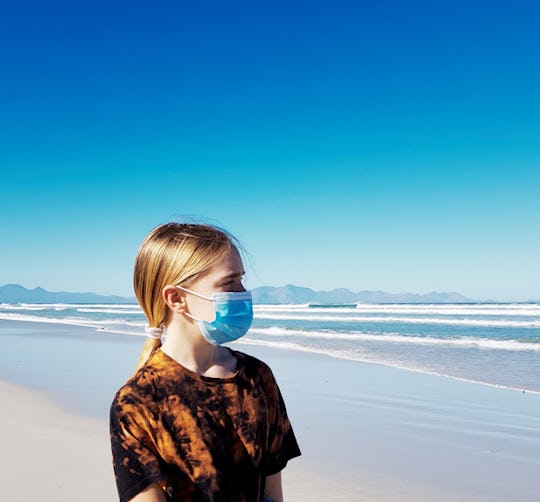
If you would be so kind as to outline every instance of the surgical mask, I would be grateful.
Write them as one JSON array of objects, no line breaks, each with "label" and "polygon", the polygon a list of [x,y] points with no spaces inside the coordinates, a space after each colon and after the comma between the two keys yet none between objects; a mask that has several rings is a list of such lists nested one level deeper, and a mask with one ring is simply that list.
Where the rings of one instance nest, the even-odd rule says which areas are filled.
[{"label": "surgical mask", "polygon": [[185,315],[197,321],[200,332],[207,342],[213,345],[219,345],[236,340],[245,335],[251,326],[253,318],[252,296],[250,291],[240,292],[230,292],[214,293],[212,297],[207,296],[177,285],[177,288],[214,303],[215,317],[214,321],[210,322],[197,318],[186,312]]}]

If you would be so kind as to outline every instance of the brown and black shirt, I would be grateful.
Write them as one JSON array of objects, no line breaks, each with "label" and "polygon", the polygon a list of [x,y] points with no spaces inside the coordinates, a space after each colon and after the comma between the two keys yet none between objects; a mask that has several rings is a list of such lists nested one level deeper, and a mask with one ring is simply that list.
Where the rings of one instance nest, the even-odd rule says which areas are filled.
[{"label": "brown and black shirt", "polygon": [[269,367],[258,359],[237,351],[232,351],[237,360],[237,372],[230,378],[205,377],[185,368],[158,349],[148,361],[117,393],[111,407],[110,429],[114,468],[121,502],[128,501],[155,481],[162,485],[168,501],[214,502],[260,502],[263,498],[265,477],[282,470],[290,459],[300,454],[281,394]]}]

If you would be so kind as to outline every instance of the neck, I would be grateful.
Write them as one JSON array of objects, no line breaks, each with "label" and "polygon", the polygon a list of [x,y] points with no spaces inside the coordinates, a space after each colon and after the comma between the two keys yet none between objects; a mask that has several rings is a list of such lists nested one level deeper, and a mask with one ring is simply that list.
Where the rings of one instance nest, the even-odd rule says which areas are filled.
[{"label": "neck", "polygon": [[161,347],[162,351],[186,368],[201,375],[216,377],[225,377],[232,376],[236,369],[235,365],[236,361],[229,350],[223,347],[212,345],[205,341],[200,334],[198,327],[195,323],[184,321],[172,321],[166,330],[166,337]]}]

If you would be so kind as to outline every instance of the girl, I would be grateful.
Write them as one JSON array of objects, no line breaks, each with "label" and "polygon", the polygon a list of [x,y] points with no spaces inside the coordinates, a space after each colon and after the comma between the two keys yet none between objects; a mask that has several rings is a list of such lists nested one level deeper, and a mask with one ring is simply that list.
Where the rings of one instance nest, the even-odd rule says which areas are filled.
[{"label": "girl", "polygon": [[[156,228],[145,238],[137,254],[134,273],[134,287],[137,298],[148,320],[147,339],[133,376],[117,393],[111,406],[110,427],[113,461],[120,501],[153,502],[178,501],[203,502],[259,502],[263,500],[283,501],[280,473],[290,459],[301,455],[280,392],[269,367],[255,358],[223,346],[247,333],[252,321],[252,295],[241,285],[244,272],[236,241],[227,233],[210,225],[167,223]],[[162,345],[161,337],[164,332],[166,337]]]}]

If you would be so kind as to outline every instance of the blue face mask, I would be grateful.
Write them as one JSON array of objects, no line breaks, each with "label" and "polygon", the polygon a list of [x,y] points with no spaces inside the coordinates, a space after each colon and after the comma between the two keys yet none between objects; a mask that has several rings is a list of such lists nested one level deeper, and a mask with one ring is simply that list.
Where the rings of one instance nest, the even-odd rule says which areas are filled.
[{"label": "blue face mask", "polygon": [[189,317],[196,320],[202,336],[212,345],[218,345],[236,340],[245,335],[251,326],[253,318],[252,296],[250,291],[240,292],[232,292],[214,293],[212,297],[205,296],[177,285],[177,288],[207,300],[214,302],[215,319],[211,322],[196,318],[190,314],[184,313]]}]

